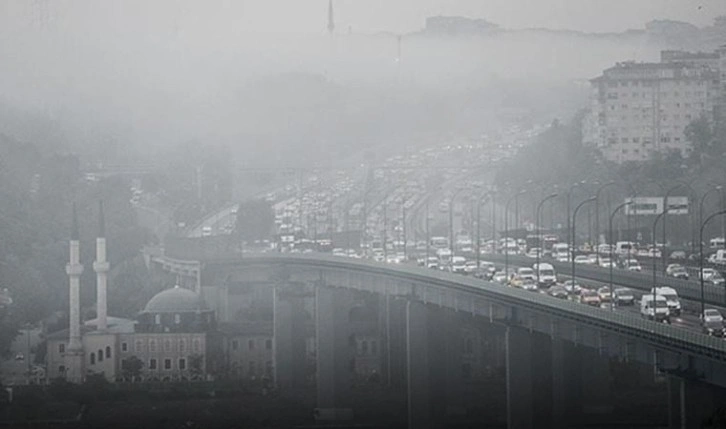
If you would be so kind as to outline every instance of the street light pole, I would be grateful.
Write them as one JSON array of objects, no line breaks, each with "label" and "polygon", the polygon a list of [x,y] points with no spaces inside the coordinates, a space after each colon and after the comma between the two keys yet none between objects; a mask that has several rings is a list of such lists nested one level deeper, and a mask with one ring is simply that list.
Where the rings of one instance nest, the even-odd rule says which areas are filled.
[{"label": "street light pole", "polygon": [[[703,223],[704,204],[706,199],[710,193],[714,191],[718,191],[722,194],[722,185],[715,185],[710,189],[703,194],[700,200],[699,209],[699,224],[702,225]],[[720,210],[726,210],[726,208],[722,207]],[[702,247],[700,247],[700,251],[702,254]],[[702,242],[702,236],[701,239]]]},{"label": "street light pole", "polygon": [[610,186],[616,185],[616,182],[609,182],[600,186],[596,192],[595,209],[595,243],[596,243],[595,247],[595,251],[598,256],[598,263],[599,261],[599,246],[600,242],[599,227],[599,203],[600,193],[605,189]]},{"label": "street light pole", "polygon": [[526,191],[520,191],[508,200],[505,205],[505,226],[504,230],[505,238],[504,236],[505,242],[504,248],[505,262],[505,274],[508,278],[508,267],[509,265],[508,260],[509,248],[508,250],[509,236],[508,224],[509,218],[509,208],[512,202],[517,200],[519,195],[522,195]]},{"label": "street light pole", "polygon": [[536,225],[538,244],[536,255],[536,263],[537,287],[539,287],[540,281],[540,255],[542,248],[542,244],[540,228],[540,215],[541,209],[544,203],[549,200],[556,198],[559,194],[555,193],[542,199],[539,203],[537,207],[535,219]]},{"label": "street light pole", "polygon": [[[575,233],[576,229],[576,218],[577,214],[581,207],[588,203],[592,202],[596,200],[595,195],[583,201],[575,208],[572,219],[572,247],[574,250],[576,243],[576,237]],[[572,271],[572,286],[574,289],[575,281],[576,274],[575,270],[576,268],[574,254],[571,261],[572,267],[571,265]]]},{"label": "street light pole", "polygon": [[700,262],[699,267],[699,271],[701,294],[701,317],[703,317],[705,310],[705,295],[704,288],[703,267],[704,263],[703,250],[703,232],[706,226],[710,220],[717,216],[720,216],[726,214],[726,210],[721,210],[717,212],[710,215],[705,221],[701,223],[700,229],[699,252],[700,250],[699,260]]},{"label": "street light pole", "polygon": [[453,214],[455,200],[459,193],[460,193],[466,188],[461,188],[454,193],[450,201],[449,206],[449,244],[451,255],[452,260],[454,256],[454,249]]},{"label": "street light pole", "polygon": [[684,185],[682,183],[678,183],[678,184],[668,190],[665,194],[663,203],[664,205],[664,209],[662,214],[664,215],[662,228],[663,234],[663,243],[662,254],[663,266],[666,267],[667,257],[667,239],[666,232],[667,214],[669,210],[668,203],[668,198],[670,193],[678,189]]},{"label": "street light pole", "polygon": [[613,219],[616,213],[621,209],[631,204],[631,201],[626,201],[615,208],[610,215],[609,220],[609,255],[610,259],[609,270],[609,281],[610,299],[610,303],[611,311],[614,311],[614,302],[613,279],[613,237],[613,233],[612,228]]},{"label": "street light pole", "polygon": [[[657,277],[657,264],[658,258],[653,257],[652,283],[653,292],[654,320],[655,320],[656,297]],[[667,206],[664,206],[664,210],[654,218],[652,234],[653,243],[653,247],[655,250],[657,241],[656,238],[656,232],[658,220],[665,216],[669,209]]]}]

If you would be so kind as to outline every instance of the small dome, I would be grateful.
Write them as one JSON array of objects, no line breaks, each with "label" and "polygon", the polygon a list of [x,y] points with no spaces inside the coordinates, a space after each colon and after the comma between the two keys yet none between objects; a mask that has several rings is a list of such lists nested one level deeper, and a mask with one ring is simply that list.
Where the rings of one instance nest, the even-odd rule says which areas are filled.
[{"label": "small dome", "polygon": [[165,290],[157,294],[148,301],[143,311],[145,313],[174,313],[193,312],[206,309],[198,294],[190,290],[176,286],[173,288]]}]

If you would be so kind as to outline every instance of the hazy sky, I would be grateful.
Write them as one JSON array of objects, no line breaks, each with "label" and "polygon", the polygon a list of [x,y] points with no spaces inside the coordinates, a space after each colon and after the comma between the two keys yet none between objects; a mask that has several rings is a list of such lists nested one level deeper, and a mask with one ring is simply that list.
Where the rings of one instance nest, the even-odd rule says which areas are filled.
[{"label": "hazy sky", "polygon": [[[690,22],[700,26],[710,25],[715,17],[726,13],[726,0],[334,0],[338,30],[345,33],[350,26],[356,32],[366,33],[382,31],[405,32],[418,30],[423,26],[426,17],[434,15],[459,15],[486,19],[507,28],[540,27],[581,30],[597,32],[621,31],[630,28],[642,28],[645,23],[653,19],[672,19]],[[186,28],[194,30],[204,29],[217,30],[231,27],[240,32],[257,32],[314,33],[326,30],[328,0],[125,0],[121,1],[71,0],[0,0],[0,13],[5,15],[5,20],[16,18],[18,14],[37,15],[37,5],[45,4],[52,17],[78,22],[101,21],[111,17],[115,24],[126,23],[129,30],[135,25],[156,27],[175,22],[182,31]]]}]

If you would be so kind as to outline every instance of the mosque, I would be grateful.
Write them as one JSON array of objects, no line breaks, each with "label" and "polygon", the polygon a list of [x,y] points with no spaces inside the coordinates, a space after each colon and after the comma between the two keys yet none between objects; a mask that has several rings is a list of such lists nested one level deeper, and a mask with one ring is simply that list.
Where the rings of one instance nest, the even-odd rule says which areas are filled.
[{"label": "mosque", "polygon": [[[92,266],[96,274],[96,317],[91,320],[81,320],[80,295],[80,277],[84,269],[80,259],[79,230],[74,206],[69,250],[70,256],[66,269],[69,279],[69,328],[47,334],[46,374],[48,380],[62,378],[75,383],[82,383],[90,374],[101,375],[111,382],[164,382],[193,380],[274,378],[273,289],[269,284],[251,284],[235,285],[222,300],[218,299],[219,291],[212,287],[197,285],[196,291],[179,286],[164,290],[152,297],[133,320],[107,315],[107,296],[109,265],[107,260],[103,208],[102,202],[99,206],[99,235],[96,241],[96,259]],[[350,313],[357,320],[360,331],[351,346],[356,348],[351,366],[352,371],[363,377],[380,371],[381,362],[380,337],[376,332],[377,318],[373,317],[371,305],[361,304]],[[312,363],[315,358],[315,342],[311,305],[304,312],[304,337],[306,358]]]}]

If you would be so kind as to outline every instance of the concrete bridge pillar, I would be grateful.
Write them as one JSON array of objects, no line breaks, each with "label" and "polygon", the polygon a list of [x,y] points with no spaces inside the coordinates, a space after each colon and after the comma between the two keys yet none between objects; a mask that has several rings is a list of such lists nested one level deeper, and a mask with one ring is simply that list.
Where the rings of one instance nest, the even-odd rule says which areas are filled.
[{"label": "concrete bridge pillar", "polygon": [[283,394],[287,393],[291,390],[303,388],[306,382],[307,361],[306,350],[306,322],[304,302],[306,292],[283,286],[275,287],[273,303],[274,321],[273,325],[274,333],[274,358],[275,384]]},{"label": "concrete bridge pillar", "polygon": [[[721,427],[726,419],[726,390],[694,380],[681,378],[676,376],[669,376],[668,380],[669,410],[669,427],[673,429],[687,429],[707,427]],[[710,422],[720,411],[721,423]]]},{"label": "concrete bridge pillar", "polygon": [[406,301],[402,299],[397,299],[390,295],[386,295],[380,299],[381,315],[381,329],[383,341],[382,378],[387,385],[394,388],[403,389],[406,385]]},{"label": "concrete bridge pillar", "polygon": [[432,386],[430,376],[432,369],[429,358],[429,319],[428,310],[423,303],[408,301],[406,305],[406,337],[407,383],[408,429],[426,429],[431,427],[431,401],[430,390]]},{"label": "concrete bridge pillar", "polygon": [[350,291],[322,286],[317,286],[316,291],[316,345],[317,367],[317,400],[316,419],[321,420],[348,420],[352,418],[350,391],[351,385],[351,361],[353,357],[352,350],[349,340],[350,334],[348,314],[352,300]]},{"label": "concrete bridge pillar", "polygon": [[506,331],[506,366],[507,422],[509,429],[530,428],[535,427],[533,414],[534,404],[532,376],[533,378],[532,365],[533,353],[530,332],[524,329],[515,327],[508,327]]}]

